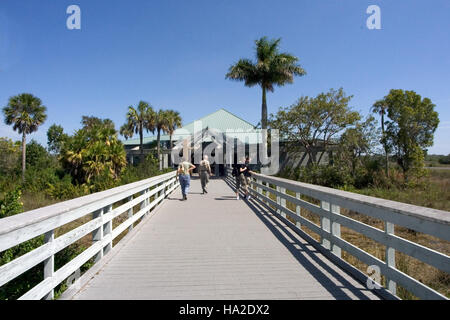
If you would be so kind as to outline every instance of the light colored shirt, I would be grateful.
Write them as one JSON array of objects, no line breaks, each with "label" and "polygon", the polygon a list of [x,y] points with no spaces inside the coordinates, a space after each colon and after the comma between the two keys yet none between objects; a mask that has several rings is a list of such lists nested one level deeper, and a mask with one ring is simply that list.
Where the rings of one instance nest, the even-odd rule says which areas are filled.
[{"label": "light colored shirt", "polygon": [[180,163],[178,167],[181,171],[181,173],[179,174],[189,175],[189,170],[192,165],[191,163],[187,161],[184,161]]}]

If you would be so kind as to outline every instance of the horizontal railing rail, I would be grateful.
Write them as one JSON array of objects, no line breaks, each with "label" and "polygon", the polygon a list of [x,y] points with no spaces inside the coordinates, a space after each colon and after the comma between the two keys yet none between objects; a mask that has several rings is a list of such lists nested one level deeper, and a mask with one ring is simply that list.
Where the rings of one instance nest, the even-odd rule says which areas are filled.
[{"label": "horizontal railing rail", "polygon": [[[416,296],[423,299],[447,299],[445,296],[396,268],[395,252],[399,251],[407,255],[450,274],[450,257],[443,253],[429,248],[396,235],[394,231],[394,226],[399,226],[430,235],[446,241],[450,241],[450,212],[406,204],[315,185],[308,184],[281,178],[259,174],[252,174],[250,192],[258,201],[284,221],[295,231],[307,236],[300,228],[304,226],[320,236],[320,248],[341,265],[345,267],[363,282],[374,279],[351,266],[341,258],[341,249],[369,266],[376,266],[386,278],[384,292],[397,298],[396,293],[397,283]],[[385,262],[342,238],[341,233],[342,225],[385,246]],[[384,221],[384,230],[369,225],[341,214],[341,208]],[[300,214],[302,208],[320,217],[320,226]],[[304,200],[305,196],[320,201],[320,205]],[[295,207],[295,211],[288,208],[286,204],[287,200]],[[228,172],[227,178],[234,184],[235,178]],[[309,241],[316,242],[312,237],[307,237]]]},{"label": "horizontal railing rail", "polygon": [[[0,219],[0,252],[16,246],[31,239],[44,235],[44,244],[0,267],[0,287],[6,284],[42,262],[44,263],[44,279],[18,299],[54,299],[54,288],[76,272],[87,262],[93,258],[97,262],[112,249],[113,241],[126,230],[131,231],[135,223],[144,217],[166,197],[179,186],[175,172],[171,172],[144,180],[45,207],[8,217]],[[91,233],[92,235],[91,245],[65,265],[55,271],[55,254]],[[92,214],[91,220],[55,238],[55,231],[60,227]],[[113,219],[127,213],[127,218],[113,229]],[[134,206],[139,206],[139,210],[134,212]]]}]

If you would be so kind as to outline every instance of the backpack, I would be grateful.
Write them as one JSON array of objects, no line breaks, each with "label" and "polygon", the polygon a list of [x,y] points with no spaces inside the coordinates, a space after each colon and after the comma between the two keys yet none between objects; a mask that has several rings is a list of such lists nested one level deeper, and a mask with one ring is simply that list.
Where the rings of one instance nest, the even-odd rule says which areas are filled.
[{"label": "backpack", "polygon": [[237,174],[238,169],[237,166],[234,166],[232,172],[232,176],[235,177],[239,174]]},{"label": "backpack", "polygon": [[200,163],[199,168],[199,172],[204,171],[210,171],[210,167],[208,162],[204,160],[203,159]]}]

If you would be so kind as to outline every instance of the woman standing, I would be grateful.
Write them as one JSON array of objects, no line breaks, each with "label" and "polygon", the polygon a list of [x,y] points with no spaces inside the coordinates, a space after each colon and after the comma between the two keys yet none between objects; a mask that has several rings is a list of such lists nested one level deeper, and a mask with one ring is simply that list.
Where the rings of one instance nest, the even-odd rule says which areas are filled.
[{"label": "woman standing", "polygon": [[199,168],[199,174],[201,182],[202,190],[203,190],[203,194],[207,193],[206,187],[209,182],[209,176],[211,175],[211,171],[210,164],[208,160],[208,156],[205,155],[200,163]]},{"label": "woman standing", "polygon": [[184,161],[180,163],[178,167],[177,174],[178,177],[180,182],[183,199],[181,200],[187,200],[187,195],[189,190],[190,184],[190,173],[193,169],[197,168],[195,166],[186,160],[184,160]]}]

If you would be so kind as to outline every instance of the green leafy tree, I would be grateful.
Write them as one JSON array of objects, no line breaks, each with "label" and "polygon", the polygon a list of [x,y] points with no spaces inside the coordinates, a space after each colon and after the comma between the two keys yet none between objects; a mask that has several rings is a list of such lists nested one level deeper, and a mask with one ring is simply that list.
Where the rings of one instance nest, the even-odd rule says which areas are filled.
[{"label": "green leafy tree", "polygon": [[178,111],[172,110],[167,110],[167,131],[169,135],[170,139],[170,146],[171,150],[173,147],[172,135],[176,129],[182,126],[182,119]]},{"label": "green leafy tree", "polygon": [[68,139],[68,135],[64,133],[64,131],[63,127],[59,125],[54,124],[48,129],[47,134],[47,142],[49,151],[54,153],[59,154],[63,145],[67,140]]},{"label": "green leafy tree", "polygon": [[46,107],[42,105],[41,100],[31,94],[24,93],[10,98],[7,106],[3,108],[3,110],[5,117],[5,123],[8,125],[13,125],[13,129],[22,135],[22,181],[25,177],[26,161],[26,135],[30,134],[38,130],[38,127],[43,124],[47,117],[46,113]]},{"label": "green leafy tree", "polygon": [[0,155],[1,153],[0,162],[0,175],[5,176],[11,174],[19,167],[18,164],[20,157],[20,142],[14,142],[10,139],[2,137],[0,140]]},{"label": "green leafy tree", "polygon": [[282,86],[288,83],[293,83],[294,76],[302,76],[306,74],[305,70],[297,63],[299,59],[291,54],[279,52],[279,44],[281,39],[268,40],[266,36],[255,41],[256,45],[256,61],[254,62],[249,59],[242,59],[230,67],[226,77],[228,79],[240,81],[244,81],[246,86],[250,87],[258,85],[262,88],[262,113],[261,120],[262,130],[267,128],[267,112],[266,91],[274,92],[274,85]]},{"label": "green leafy tree", "polygon": [[374,152],[377,141],[379,135],[376,126],[374,116],[369,116],[363,121],[358,121],[354,126],[349,128],[340,136],[338,146],[338,158],[339,160],[337,165],[349,168],[352,177],[355,179],[357,175],[357,171],[359,167],[363,166],[364,157],[370,156]]},{"label": "green leafy tree", "polygon": [[47,151],[44,147],[34,140],[30,140],[32,141],[28,145],[27,143],[26,154],[26,160],[27,166],[32,167],[46,168],[50,166],[51,164],[51,160],[50,156]]},{"label": "green leafy tree", "polygon": [[137,108],[130,106],[128,107],[128,111],[126,115],[127,121],[120,129],[120,134],[122,134],[126,139],[130,138],[135,134],[139,134],[140,142],[140,146],[141,160],[145,159],[144,158],[143,145],[143,133],[145,129],[148,132],[154,132],[156,128],[155,119],[155,113],[152,107],[148,103],[144,101],[139,101]]},{"label": "green leafy tree", "polygon": [[[348,104],[353,96],[346,96],[342,88],[338,90],[331,89],[328,93],[321,93],[314,98],[305,96],[300,98],[294,105],[285,108],[281,108],[276,115],[271,115],[270,127],[280,131],[280,136],[286,140],[290,148],[294,149],[300,146],[304,148],[309,157],[309,160],[312,165],[316,165],[320,163],[325,152],[327,152],[330,145],[335,145],[337,134],[354,125],[362,118],[358,112],[351,110]],[[320,157],[316,156],[320,151]]]},{"label": "green leafy tree", "polygon": [[89,184],[94,179],[101,177],[108,177],[114,180],[118,179],[122,170],[126,165],[126,157],[123,145],[118,138],[118,134],[109,119],[97,121],[95,124],[83,122],[84,127],[76,132],[64,145],[61,154],[61,160],[64,168],[71,174],[75,181],[81,184],[85,183]]},{"label": "green leafy tree", "polygon": [[423,98],[414,91],[404,91],[400,89],[392,89],[389,93],[381,102],[387,106],[387,114],[389,119],[386,124],[386,142],[391,146],[397,161],[403,172],[405,181],[408,181],[408,176],[412,169],[418,177],[423,173],[425,149],[433,145],[434,133],[439,123],[438,113],[434,110],[435,106],[429,98]]}]

